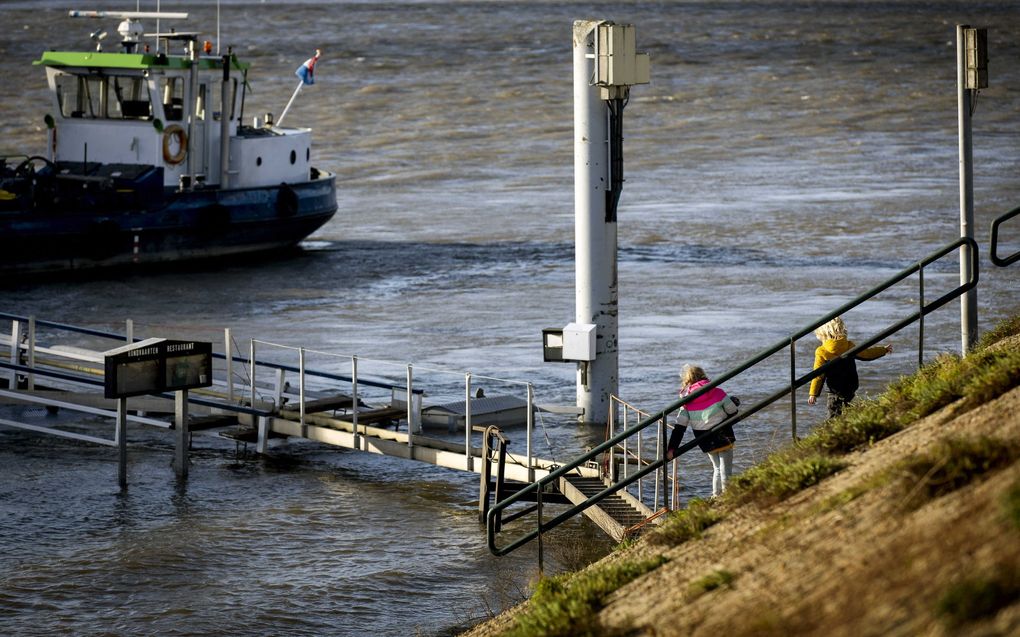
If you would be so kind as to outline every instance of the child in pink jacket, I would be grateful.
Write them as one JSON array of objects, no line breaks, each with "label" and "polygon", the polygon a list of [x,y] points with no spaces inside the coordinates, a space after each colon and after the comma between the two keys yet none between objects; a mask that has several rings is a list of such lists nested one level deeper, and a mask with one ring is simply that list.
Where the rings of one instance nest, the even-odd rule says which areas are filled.
[{"label": "child in pink jacket", "polygon": [[[713,496],[719,495],[725,490],[728,480],[732,473],[732,465],[735,436],[731,425],[723,425],[710,434],[706,431],[723,422],[738,412],[737,403],[720,388],[716,387],[690,401],[678,412],[674,429],[667,446],[666,459],[672,459],[681,442],[682,437],[687,425],[691,426],[698,442],[699,448],[709,456],[713,466]],[[685,365],[681,374],[681,397],[695,392],[710,383],[703,369],[692,365]]]}]

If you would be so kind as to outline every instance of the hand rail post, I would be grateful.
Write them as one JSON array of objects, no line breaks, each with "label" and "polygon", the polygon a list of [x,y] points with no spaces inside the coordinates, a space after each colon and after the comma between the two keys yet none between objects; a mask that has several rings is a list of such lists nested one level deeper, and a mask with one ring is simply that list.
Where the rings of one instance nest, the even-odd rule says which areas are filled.
[{"label": "hand rail post", "polygon": [[[35,316],[30,316],[28,320],[28,350],[27,355],[28,367],[34,370],[35,366],[36,324]],[[27,376],[27,389],[30,391],[34,390],[34,373],[29,372]]]},{"label": "hand rail post", "polygon": [[537,530],[538,552],[538,569],[540,578],[544,576],[543,547],[543,540],[542,517],[543,512],[542,489],[540,486],[536,491],[537,517]]},{"label": "hand rail post", "polygon": [[306,409],[305,380],[305,350],[302,346],[299,350],[299,393],[300,423],[302,430],[302,437],[307,437],[307,432],[305,423]]},{"label": "hand rail post", "polygon": [[532,445],[534,422],[534,389],[530,381],[527,385],[527,430],[526,434],[527,456],[527,461],[529,480],[533,482],[535,478]]},{"label": "hand rail post", "polygon": [[[643,440],[642,435],[643,431],[639,431],[637,434],[637,441],[635,453],[635,465],[638,470],[641,468],[643,448]],[[638,494],[637,496],[639,500],[643,500],[643,479],[639,478],[637,483],[638,487]]]},{"label": "hand rail post", "polygon": [[414,445],[413,440],[413,436],[415,433],[414,426],[412,400],[413,378],[413,371],[412,364],[408,363],[406,367],[406,413],[408,428],[408,443],[409,457],[413,459],[414,455],[413,449]]},{"label": "hand rail post", "polygon": [[669,464],[671,465],[671,482],[672,486],[671,493],[671,509],[675,510],[679,509],[679,484],[678,461],[675,457]]},{"label": "hand rail post", "polygon": [[472,426],[471,415],[471,372],[465,373],[465,460],[467,471],[473,471],[473,459],[471,455],[471,430]]},{"label": "hand rail post", "polygon": [[918,263],[919,285],[919,322],[918,345],[918,369],[923,368],[923,351],[924,329],[924,280],[923,263]]},{"label": "hand rail post", "polygon": [[[658,450],[656,456],[657,461],[665,458],[667,439],[666,433],[667,429],[667,416],[663,415],[659,425],[660,431]],[[662,496],[662,503],[664,508],[669,508],[667,484],[667,462],[663,462],[660,468],[661,474]]]},{"label": "hand rail post", "polygon": [[[20,365],[21,341],[21,322],[17,320],[12,320],[10,359],[11,365]],[[18,375],[16,370],[11,369],[9,374],[8,387],[12,391],[17,389]]]},{"label": "hand rail post", "polygon": [[352,421],[354,432],[354,447],[360,450],[360,443],[358,425],[358,359],[357,355],[352,355],[351,360],[351,367],[352,371],[351,375],[352,389]]},{"label": "hand rail post", "polygon": [[224,346],[226,369],[226,374],[227,396],[230,403],[234,402],[233,366],[233,358],[231,338],[231,332],[230,328],[224,328]]},{"label": "hand rail post", "polygon": [[256,367],[256,353],[255,338],[250,338],[249,363],[250,371],[249,375],[250,389],[250,406],[255,409],[256,393],[255,395]]},{"label": "hand rail post", "polygon": [[790,340],[790,387],[791,423],[791,433],[793,441],[797,441],[797,414],[796,391],[796,340],[792,334]]}]

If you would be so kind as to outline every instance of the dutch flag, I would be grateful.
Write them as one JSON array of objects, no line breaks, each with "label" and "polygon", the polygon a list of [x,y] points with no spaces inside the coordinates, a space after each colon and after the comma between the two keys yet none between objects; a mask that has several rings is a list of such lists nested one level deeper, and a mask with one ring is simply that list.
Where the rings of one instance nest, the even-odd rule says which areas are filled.
[{"label": "dutch flag", "polygon": [[321,53],[317,48],[315,55],[307,60],[297,69],[295,73],[302,81],[304,85],[310,85],[314,84],[314,67],[321,54]]}]

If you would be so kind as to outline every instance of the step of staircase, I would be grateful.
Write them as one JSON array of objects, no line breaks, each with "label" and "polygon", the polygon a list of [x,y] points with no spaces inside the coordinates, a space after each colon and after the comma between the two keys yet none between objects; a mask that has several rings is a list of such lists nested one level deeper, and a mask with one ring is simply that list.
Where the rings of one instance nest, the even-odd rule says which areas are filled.
[{"label": "step of staircase", "polygon": [[[654,512],[625,492],[617,492],[605,498],[600,502],[585,509],[583,513],[616,541],[623,540],[628,529],[647,520]],[[574,504],[581,504],[607,487],[602,479],[568,475],[560,479],[560,490],[566,498]]]}]

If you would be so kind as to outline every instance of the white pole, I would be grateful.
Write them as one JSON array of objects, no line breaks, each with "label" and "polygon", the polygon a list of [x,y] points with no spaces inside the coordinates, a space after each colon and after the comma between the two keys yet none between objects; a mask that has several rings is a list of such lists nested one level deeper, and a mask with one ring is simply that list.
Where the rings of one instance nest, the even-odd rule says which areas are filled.
[{"label": "white pole", "polygon": [[580,421],[595,424],[606,424],[610,408],[610,396],[618,393],[617,223],[606,219],[606,189],[609,183],[608,108],[591,81],[595,49],[594,43],[598,21],[574,21],[573,40],[574,145],[575,191],[575,316],[578,323],[596,325],[596,357],[594,361],[577,363],[577,406],[583,409]]},{"label": "white pole", "polygon": [[473,458],[471,454],[471,429],[472,425],[471,418],[471,394],[472,390],[471,379],[471,372],[465,373],[465,457],[466,467],[468,471],[473,471]]},{"label": "white pole", "polygon": [[[973,238],[974,230],[972,145],[971,126],[971,92],[966,87],[966,44],[965,31],[969,25],[957,25],[958,99],[960,213],[961,237]],[[977,341],[977,290],[973,288],[961,296],[961,328],[962,352],[965,356]],[[971,262],[967,255],[967,247],[960,247],[960,280],[963,285],[972,278]]]},{"label": "white pole", "polygon": [[233,367],[233,359],[230,328],[224,328],[224,347],[226,367],[227,396],[230,403],[234,402]]},{"label": "white pole", "polygon": [[354,445],[355,449],[361,449],[359,438],[358,427],[358,360],[357,356],[351,356],[352,380],[352,421],[354,432]]},{"label": "white pole", "polygon": [[300,413],[300,422],[302,429],[302,436],[307,438],[307,432],[305,424],[306,406],[305,383],[305,348],[299,348],[299,391]]},{"label": "white pole", "polygon": [[282,126],[283,121],[292,104],[300,91],[304,84],[303,80],[299,82],[292,96],[288,102],[283,112],[276,122],[276,126],[278,127]]}]

